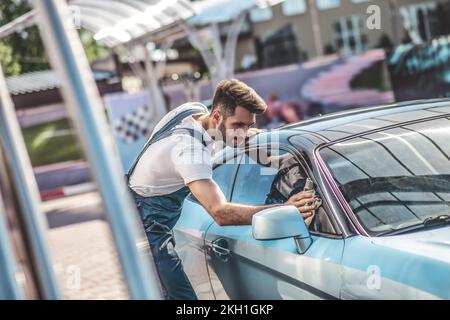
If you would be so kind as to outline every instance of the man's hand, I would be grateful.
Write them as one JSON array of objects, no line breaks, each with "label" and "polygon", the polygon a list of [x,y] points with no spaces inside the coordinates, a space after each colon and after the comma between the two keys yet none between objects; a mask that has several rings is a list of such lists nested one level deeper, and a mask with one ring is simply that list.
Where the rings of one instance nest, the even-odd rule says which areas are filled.
[{"label": "man's hand", "polygon": [[284,204],[289,205],[294,205],[299,211],[305,220],[313,215],[314,205],[314,192],[300,192],[296,194],[295,194],[289,198],[289,200]]}]

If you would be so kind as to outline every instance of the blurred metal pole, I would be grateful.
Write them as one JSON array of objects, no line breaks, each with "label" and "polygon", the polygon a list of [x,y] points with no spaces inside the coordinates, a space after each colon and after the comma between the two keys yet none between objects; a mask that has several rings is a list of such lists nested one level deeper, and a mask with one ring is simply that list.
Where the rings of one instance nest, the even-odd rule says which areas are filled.
[{"label": "blurred metal pole", "polygon": [[389,8],[391,20],[392,29],[393,41],[394,47],[399,45],[400,43],[399,34],[398,15],[398,11],[397,0],[389,0]]},{"label": "blurred metal pole", "polygon": [[6,212],[0,192],[0,285],[0,300],[16,300],[23,299],[23,292],[19,287],[16,280],[16,266],[17,260],[13,254],[13,252],[10,240],[6,216]]},{"label": "blurred metal pole", "polygon": [[78,35],[73,25],[66,1],[56,0],[33,0],[33,4],[38,12],[42,37],[51,61],[62,81],[62,92],[69,111],[74,121],[92,168],[92,173],[98,184],[107,213],[131,298],[136,299],[162,299],[162,294],[158,285],[159,281],[155,269],[150,267],[150,262],[140,255],[137,249],[136,244],[138,237],[138,216],[125,184],[122,170],[112,135],[107,125],[106,115],[88,62]]},{"label": "blurred metal pole", "polygon": [[2,68],[0,67],[0,138],[6,151],[7,162],[12,174],[22,210],[24,222],[31,249],[33,256],[33,261],[37,269],[40,293],[44,299],[59,299],[61,297],[52,265],[45,234],[47,227],[45,216],[40,208],[40,201],[38,188],[31,165],[12,101],[8,91]]},{"label": "blurred metal pole", "polygon": [[323,56],[324,52],[323,42],[321,32],[320,24],[318,15],[318,11],[316,5],[316,0],[309,0],[308,4],[310,9],[312,26],[316,53],[317,56]]}]

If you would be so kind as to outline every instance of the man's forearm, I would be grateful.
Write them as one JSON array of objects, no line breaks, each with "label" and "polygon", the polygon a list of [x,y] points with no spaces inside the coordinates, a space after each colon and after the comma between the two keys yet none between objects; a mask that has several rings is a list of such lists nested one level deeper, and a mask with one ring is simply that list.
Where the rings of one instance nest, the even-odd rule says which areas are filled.
[{"label": "man's forearm", "polygon": [[276,204],[257,206],[244,205],[231,203],[227,203],[217,210],[214,217],[217,223],[222,226],[250,225],[252,222],[252,218],[254,214],[263,210],[284,205],[282,204]]},{"label": "man's forearm", "polygon": [[192,193],[220,226],[225,226],[248,225],[252,223],[252,218],[254,214],[262,210],[279,206],[288,205],[292,205],[299,209],[299,213],[307,213],[314,209],[307,204],[313,201],[313,193],[301,193],[291,196],[285,204],[276,204],[256,206],[237,204],[228,202],[225,196],[215,182],[209,179],[205,179],[203,180],[197,180],[190,183],[189,187]]}]

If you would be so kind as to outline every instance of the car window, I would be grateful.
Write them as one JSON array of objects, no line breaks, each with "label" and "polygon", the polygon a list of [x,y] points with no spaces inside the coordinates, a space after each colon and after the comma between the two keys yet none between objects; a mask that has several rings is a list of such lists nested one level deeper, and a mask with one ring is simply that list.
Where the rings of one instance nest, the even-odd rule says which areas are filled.
[{"label": "car window", "polygon": [[231,186],[233,182],[234,173],[236,169],[240,157],[235,157],[222,164],[219,165],[214,168],[212,178],[218,185],[228,200],[230,198],[231,190]]},{"label": "car window", "polygon": [[257,156],[253,156],[248,152],[243,155],[239,166],[233,191],[232,201],[238,203],[256,205],[260,205],[278,203],[284,203],[293,193],[302,191],[304,186],[306,177],[299,163],[293,155],[285,151],[260,149]]},{"label": "car window", "polygon": [[321,150],[321,154],[330,170],[342,193],[358,218],[369,231],[376,234],[400,230],[416,224],[421,224],[428,218],[450,213],[450,120],[443,118],[390,129],[341,142]]},{"label": "car window", "polygon": [[[243,155],[236,176],[232,197],[232,202],[251,205],[263,205],[280,203],[284,203],[293,195],[304,190],[308,176],[299,162],[297,158],[290,153],[282,150],[273,150],[259,149],[257,156],[247,153]],[[314,218],[309,226],[310,230],[325,234],[336,234],[336,230],[323,206],[317,209]]]},{"label": "car window", "polygon": [[264,162],[257,159],[248,152],[246,152],[242,157],[237,173],[232,196],[232,202],[243,204],[256,205],[261,205],[265,204],[267,196],[270,190],[273,179],[277,172],[277,170]]}]

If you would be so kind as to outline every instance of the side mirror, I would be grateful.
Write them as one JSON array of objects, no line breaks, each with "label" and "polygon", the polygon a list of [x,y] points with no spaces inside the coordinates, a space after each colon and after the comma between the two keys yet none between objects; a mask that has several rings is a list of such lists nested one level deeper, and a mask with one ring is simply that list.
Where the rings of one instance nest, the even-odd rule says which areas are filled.
[{"label": "side mirror", "polygon": [[268,240],[274,240],[290,238],[294,238],[297,247],[297,251],[301,254],[305,253],[312,244],[312,238],[304,221],[297,208],[293,206],[280,206],[261,211],[255,214],[252,219],[252,227],[253,237],[257,240],[265,241]]}]

